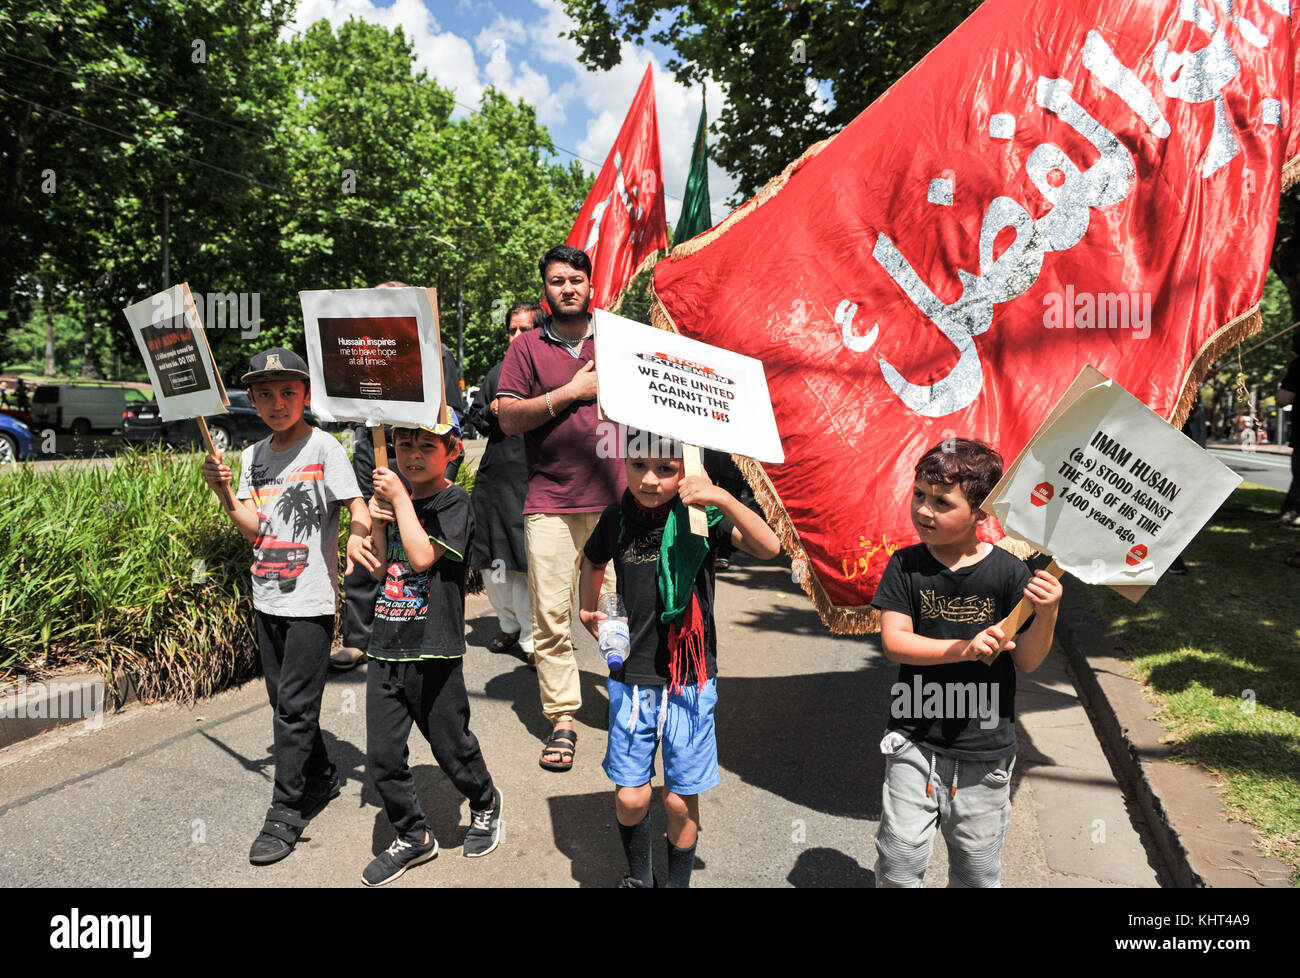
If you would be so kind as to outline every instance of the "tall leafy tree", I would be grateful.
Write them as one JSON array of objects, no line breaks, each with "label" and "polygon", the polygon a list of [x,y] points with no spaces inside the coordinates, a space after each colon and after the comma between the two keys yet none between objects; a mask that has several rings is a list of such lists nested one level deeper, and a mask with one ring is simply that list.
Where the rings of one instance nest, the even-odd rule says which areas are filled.
[{"label": "tall leafy tree", "polygon": [[230,0],[202,6],[175,0],[81,4],[65,0],[20,0],[0,10],[0,114],[0,249],[13,258],[0,273],[11,328],[38,295],[76,315],[83,327],[82,357],[90,367],[108,354],[130,354],[129,338],[120,326],[120,307],[162,287],[164,228],[172,282],[199,267],[214,285],[245,261],[250,237],[241,215],[259,213],[255,189],[275,158],[276,90],[281,84],[278,33],[293,9],[290,0]]},{"label": "tall leafy tree", "polygon": [[787,0],[617,0],[564,0],[565,10],[577,25],[569,35],[581,46],[580,60],[591,68],[608,69],[620,62],[620,42],[642,43],[648,39],[671,49],[675,55],[667,64],[679,82],[694,86],[707,77],[725,86],[727,103],[710,131],[716,135],[709,148],[716,162],[739,181],[733,204],[752,195],[811,144],[840,130],[937,44],[978,6],[978,0]]}]

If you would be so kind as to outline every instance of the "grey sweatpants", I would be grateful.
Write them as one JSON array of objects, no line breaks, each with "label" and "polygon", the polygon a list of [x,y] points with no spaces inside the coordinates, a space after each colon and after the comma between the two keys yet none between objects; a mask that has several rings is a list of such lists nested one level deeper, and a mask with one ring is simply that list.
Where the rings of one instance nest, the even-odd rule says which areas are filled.
[{"label": "grey sweatpants", "polygon": [[919,747],[894,730],[881,741],[881,750],[886,756],[886,768],[882,791],[882,815],[876,839],[878,858],[875,869],[876,887],[920,887],[930,860],[936,827],[942,830],[948,848],[949,887],[970,888],[1000,887],[1000,852],[1011,820],[1010,781],[1016,755],[990,761],[957,760]]}]

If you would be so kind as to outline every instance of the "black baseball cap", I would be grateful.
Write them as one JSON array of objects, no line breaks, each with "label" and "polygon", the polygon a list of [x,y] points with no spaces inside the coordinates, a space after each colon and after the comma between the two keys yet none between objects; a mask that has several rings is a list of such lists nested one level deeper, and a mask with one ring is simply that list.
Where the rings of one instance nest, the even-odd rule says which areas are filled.
[{"label": "black baseball cap", "polygon": [[241,382],[245,385],[287,377],[297,378],[310,382],[310,376],[307,363],[293,351],[282,348],[272,348],[254,356],[250,361],[248,371],[241,377]]}]

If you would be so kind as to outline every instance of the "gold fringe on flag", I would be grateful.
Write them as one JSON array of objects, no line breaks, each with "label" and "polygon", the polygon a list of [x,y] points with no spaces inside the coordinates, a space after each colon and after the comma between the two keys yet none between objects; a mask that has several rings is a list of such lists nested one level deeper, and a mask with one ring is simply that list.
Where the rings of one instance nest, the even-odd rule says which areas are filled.
[{"label": "gold fringe on flag", "polygon": [[1284,193],[1290,189],[1300,178],[1300,156],[1289,161],[1283,166],[1281,178],[1281,191]]},{"label": "gold fringe on flag", "polygon": [[646,257],[636,268],[629,279],[620,289],[613,298],[604,308],[611,312],[618,310],[627,291],[641,273],[652,267],[663,253],[663,249],[658,249]]}]

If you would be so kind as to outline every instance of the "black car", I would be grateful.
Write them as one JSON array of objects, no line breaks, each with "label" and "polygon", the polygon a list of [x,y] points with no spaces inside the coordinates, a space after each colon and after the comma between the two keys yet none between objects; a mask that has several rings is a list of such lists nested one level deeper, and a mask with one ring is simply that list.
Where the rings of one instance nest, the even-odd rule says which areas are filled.
[{"label": "black car", "polygon": [[[142,405],[128,407],[123,416],[122,435],[127,442],[145,444],[159,442],[174,446],[197,449],[202,448],[202,439],[196,420],[190,419],[165,422],[160,420],[156,400]],[[227,414],[210,415],[205,418],[215,447],[222,453],[268,436],[271,432],[251,403],[248,394],[241,390],[228,390],[229,404]],[[309,408],[304,411],[304,419],[311,425],[321,427]]]}]

